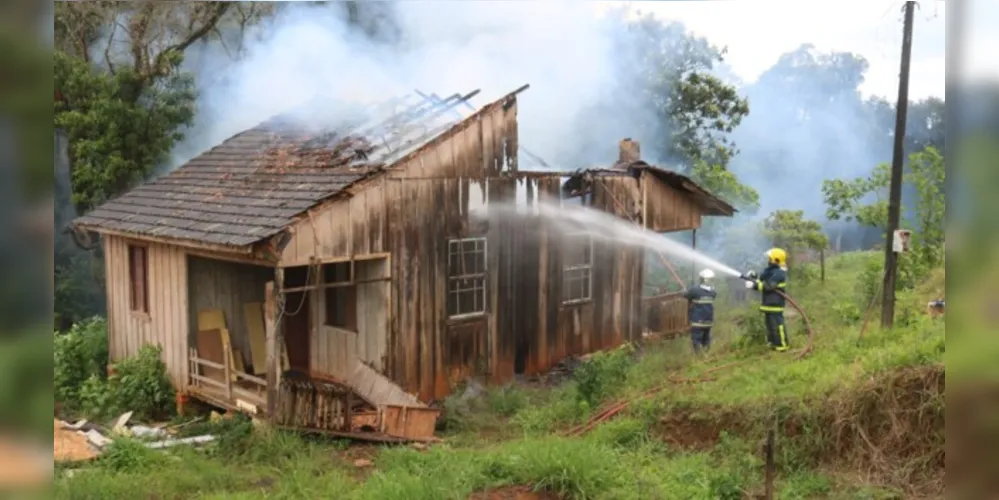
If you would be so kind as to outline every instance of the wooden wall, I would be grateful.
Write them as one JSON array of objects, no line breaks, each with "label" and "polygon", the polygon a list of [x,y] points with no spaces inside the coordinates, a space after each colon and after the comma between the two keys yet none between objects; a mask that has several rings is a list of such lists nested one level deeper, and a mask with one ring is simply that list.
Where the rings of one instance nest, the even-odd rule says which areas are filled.
[{"label": "wooden wall", "polygon": [[[187,300],[189,305],[187,323],[189,345],[196,346],[197,318],[199,311],[210,309],[221,309],[223,313],[233,347],[240,350],[243,360],[244,366],[249,367],[252,361],[249,339],[249,331],[245,319],[244,304],[252,302],[263,303],[265,299],[265,283],[274,279],[274,268],[222,261],[189,255],[188,260],[188,279],[189,287]],[[253,367],[257,373],[263,373],[259,367]]]},{"label": "wooden wall", "polygon": [[[351,375],[355,361],[359,359],[379,371],[383,371],[388,363],[388,348],[391,284],[389,280],[356,284],[356,299],[353,305],[356,309],[356,331],[326,325],[326,293],[322,291],[312,292],[313,307],[316,312],[310,348],[310,370],[345,379]],[[358,282],[389,277],[389,258],[382,258],[355,261],[355,273]]]},{"label": "wooden wall", "polygon": [[675,189],[659,180],[647,171],[643,171],[640,178],[645,204],[643,216],[647,229],[657,232],[664,232],[681,231],[695,229],[701,227],[701,210],[688,195]]},{"label": "wooden wall", "polygon": [[[492,219],[481,229],[470,215],[473,207],[517,198],[517,184],[528,190],[526,204],[537,198],[553,201],[559,200],[560,177],[517,179],[502,172],[516,172],[517,127],[516,104],[490,107],[385,175],[371,180],[350,198],[319,207],[294,226],[292,239],[283,252],[281,266],[305,265],[313,258],[326,262],[390,253],[392,280],[382,372],[424,401],[446,397],[456,383],[472,375],[490,375],[495,382],[507,381],[516,372],[543,373],[565,357],[610,348],[640,338],[644,322],[641,298],[645,251],[594,243],[592,300],[564,306],[561,301],[562,245],[545,221]],[[450,318],[447,313],[447,240],[483,234],[487,237],[487,312],[478,316]],[[638,179],[628,176],[608,176],[594,182],[590,205],[640,223],[644,190]],[[654,227],[674,230],[699,226],[699,215],[692,215],[690,202],[654,179],[649,198]],[[332,363],[337,350],[347,349],[378,364],[379,359],[355,337],[328,328],[315,334],[328,361],[312,360],[315,365]]]},{"label": "wooden wall", "polygon": [[[293,228],[293,235],[282,256],[281,266],[304,265],[313,257],[326,262],[390,253],[392,284],[388,301],[390,305],[384,349],[384,373],[406,389],[426,400],[442,397],[448,393],[455,378],[470,375],[487,364],[487,315],[451,323],[446,314],[447,240],[469,234],[469,206],[481,204],[487,178],[496,178],[504,171],[516,171],[517,132],[516,101],[490,106],[438,139],[428,148],[397,166],[387,175],[372,180],[352,197],[317,209]],[[355,348],[360,355],[374,359],[379,357],[380,345]],[[376,294],[377,288],[369,287],[361,293]],[[327,332],[319,335],[335,341]]]},{"label": "wooden wall", "polygon": [[[141,241],[133,241],[117,236],[103,235],[107,297],[110,357],[112,362],[137,354],[141,346],[149,344],[162,346],[162,357],[171,380],[176,388],[185,388],[188,371],[188,281],[186,255],[182,249],[173,246]],[[131,311],[128,243],[147,247],[148,264],[147,279],[149,314]]]},{"label": "wooden wall", "polygon": [[[472,180],[498,176],[503,171],[516,171],[517,131],[516,102],[505,106],[494,103],[437,139],[417,154],[397,164],[388,175],[372,179],[357,189],[349,200],[340,200],[314,209],[292,228],[292,237],[282,254],[281,266],[307,265],[312,257],[327,261],[390,251],[397,244],[399,228],[389,223],[394,210],[413,209],[412,203],[431,193],[420,189],[431,189],[424,181],[464,178],[463,186]],[[457,207],[457,198],[450,201]],[[456,183],[450,189],[457,189]]]}]

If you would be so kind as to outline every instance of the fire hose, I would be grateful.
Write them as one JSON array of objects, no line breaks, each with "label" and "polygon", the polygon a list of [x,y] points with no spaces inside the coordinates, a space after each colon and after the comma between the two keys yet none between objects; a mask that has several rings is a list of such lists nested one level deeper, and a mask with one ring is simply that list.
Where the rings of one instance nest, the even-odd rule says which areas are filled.
[{"label": "fire hose", "polygon": [[807,315],[801,307],[791,298],[785,293],[779,290],[774,290],[802,316],[808,333],[807,343],[804,349],[797,355],[795,359],[801,359],[813,349],[814,331]]},{"label": "fire hose", "polygon": [[[633,398],[612,403],[591,417],[585,423],[568,430],[564,435],[569,436],[579,436],[588,432],[601,423],[609,420],[627,408],[633,402],[651,397],[667,388],[673,383],[691,383],[708,381],[704,379],[697,380],[685,379],[672,379],[667,383],[658,385],[644,392]],[[800,314],[804,321],[808,334],[808,338],[805,348],[795,356],[795,360],[800,360],[813,350],[814,331],[807,315],[797,302],[780,290],[774,290]],[[744,360],[715,367],[704,372],[701,376],[741,364],[749,360]]]}]

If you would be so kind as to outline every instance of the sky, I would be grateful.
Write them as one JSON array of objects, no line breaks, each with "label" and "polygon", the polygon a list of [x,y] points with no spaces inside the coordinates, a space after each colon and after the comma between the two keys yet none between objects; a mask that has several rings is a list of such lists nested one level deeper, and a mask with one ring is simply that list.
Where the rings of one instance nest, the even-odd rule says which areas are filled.
[{"label": "sky", "polygon": [[[746,83],[752,83],[783,54],[794,50],[803,43],[813,43],[820,51],[847,51],[862,55],[871,64],[861,91],[865,96],[876,95],[894,100],[898,91],[903,20],[902,0],[841,0],[837,2],[820,2],[816,0],[756,0],[726,1],[695,1],[631,2],[631,7],[653,14],[660,19],[681,21],[691,32],[705,37],[715,45],[727,47],[726,61],[736,75]],[[945,6],[943,0],[924,0],[914,14],[913,41],[910,77],[910,99],[916,100],[931,96],[943,97],[945,84]],[[981,15],[984,10],[999,12],[999,0],[974,0],[975,36],[988,34],[982,18],[995,18]],[[977,67],[993,66],[984,50],[978,50],[971,59]],[[604,2],[595,6],[598,11],[628,2]]]}]

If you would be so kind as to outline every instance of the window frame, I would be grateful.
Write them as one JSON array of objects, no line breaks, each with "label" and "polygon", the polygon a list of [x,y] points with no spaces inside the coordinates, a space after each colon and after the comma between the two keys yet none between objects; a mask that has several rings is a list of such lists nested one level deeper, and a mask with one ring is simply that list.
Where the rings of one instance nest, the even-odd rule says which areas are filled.
[{"label": "window frame", "polygon": [[[134,243],[128,243],[126,247],[127,252],[129,295],[129,308],[131,313],[138,315],[148,316],[150,312],[149,289],[149,257],[148,246]],[[139,266],[137,262],[136,255],[141,255],[141,268]],[[141,297],[139,297],[139,283],[138,278],[141,278]],[[141,275],[136,277],[136,269],[141,269]]]},{"label": "window frame", "polygon": [[[449,319],[463,319],[484,316],[488,311],[487,294],[488,284],[488,240],[484,235],[475,237],[453,238],[447,240],[447,272],[446,309]],[[457,257],[458,262],[464,262],[465,256],[469,254],[473,255],[481,253],[481,272],[458,274],[451,268],[452,258]],[[461,298],[466,294],[472,294],[474,307],[476,293],[481,301],[481,308],[477,310],[465,311],[461,309]],[[463,246],[469,243],[475,244],[471,251],[466,251]],[[467,280],[471,282],[471,287],[462,287],[461,282]],[[452,297],[456,298],[452,309]],[[480,251],[478,243],[482,245]]]},{"label": "window frame", "polygon": [[[584,304],[593,301],[593,275],[594,253],[594,239],[591,233],[585,232],[574,232],[565,234],[563,238],[560,301],[562,305]],[[585,238],[588,251],[585,255],[589,258],[583,264],[566,264],[566,255],[571,245],[571,241],[578,238]],[[582,281],[585,277],[586,285],[583,295],[577,297],[567,296],[567,281]],[[566,278],[569,273],[577,275]]]}]

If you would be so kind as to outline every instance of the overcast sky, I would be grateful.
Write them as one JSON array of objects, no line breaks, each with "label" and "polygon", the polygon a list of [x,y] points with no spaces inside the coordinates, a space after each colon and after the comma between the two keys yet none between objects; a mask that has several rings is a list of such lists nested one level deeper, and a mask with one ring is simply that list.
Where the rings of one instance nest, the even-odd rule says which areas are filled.
[{"label": "overcast sky", "polygon": [[[897,92],[902,33],[902,0],[842,0],[835,2],[820,2],[816,0],[716,0],[697,1],[631,2],[633,7],[665,19],[680,21],[696,34],[704,36],[716,45],[728,47],[726,60],[737,76],[746,82],[753,82],[784,53],[794,50],[803,43],[811,43],[823,51],[834,50],[855,52],[866,58],[871,65],[861,90],[865,95],[879,95],[894,100]],[[910,90],[911,99],[943,95],[945,83],[945,8],[943,0],[923,0],[915,14]],[[986,18],[996,19],[995,14],[999,13],[999,0],[972,0],[974,24],[967,26],[977,39],[975,46],[982,46],[982,37],[992,38],[983,46],[999,47],[999,34],[988,33]],[[979,50],[969,55],[968,64],[978,73],[998,74],[994,54]],[[598,9],[627,2],[599,2]]]}]

